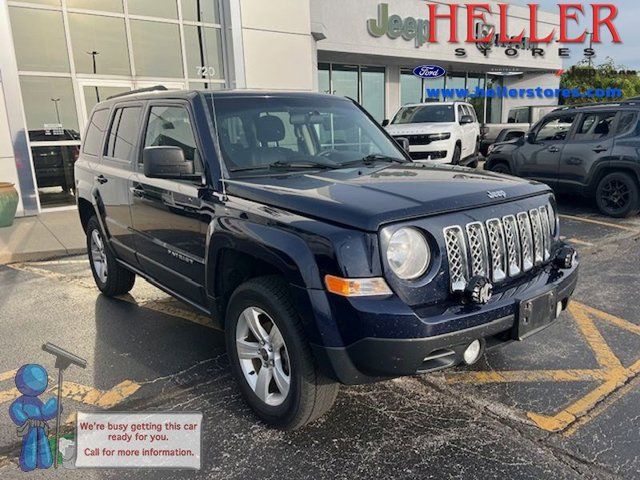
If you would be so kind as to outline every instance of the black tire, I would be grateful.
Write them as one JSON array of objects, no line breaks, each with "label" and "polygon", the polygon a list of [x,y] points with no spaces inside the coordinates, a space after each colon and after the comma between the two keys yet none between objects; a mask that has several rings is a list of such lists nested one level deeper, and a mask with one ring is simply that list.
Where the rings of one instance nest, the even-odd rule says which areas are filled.
[{"label": "black tire", "polygon": [[[126,294],[132,289],[135,283],[136,275],[123,267],[117,262],[116,258],[104,240],[104,236],[99,223],[96,217],[92,216],[87,224],[87,249],[91,268],[95,282],[101,292],[105,295],[111,297]],[[98,252],[95,248],[92,248],[92,239],[94,234],[99,236],[103,246],[103,254],[100,262],[106,263],[106,278],[98,272],[96,264]]]},{"label": "black tire", "polygon": [[599,183],[596,190],[596,200],[599,210],[605,215],[617,218],[624,218],[636,215],[640,211],[639,206],[639,188],[637,182],[630,174],[623,172],[614,172],[605,176]]},{"label": "black tire", "polygon": [[456,144],[453,154],[451,164],[454,165],[458,165],[460,164],[461,156],[461,146],[460,144]]},{"label": "black tire", "polygon": [[[301,321],[291,300],[286,282],[280,276],[266,276],[250,280],[238,287],[231,297],[227,311],[225,329],[227,347],[231,368],[245,400],[261,420],[270,425],[285,430],[295,430],[321,417],[333,406],[339,389],[338,384],[322,374],[305,337]],[[280,405],[270,405],[261,399],[249,384],[241,365],[236,344],[237,330],[241,315],[248,309],[256,308],[264,312],[264,317],[279,329],[286,348],[290,379],[289,390]],[[260,358],[255,358],[258,367],[254,373],[257,379],[264,364]],[[268,391],[278,388],[275,377],[270,377]]]},{"label": "black tire", "polygon": [[496,173],[505,174],[511,174],[511,170],[509,166],[509,165],[504,162],[498,162],[490,166],[489,170]]}]

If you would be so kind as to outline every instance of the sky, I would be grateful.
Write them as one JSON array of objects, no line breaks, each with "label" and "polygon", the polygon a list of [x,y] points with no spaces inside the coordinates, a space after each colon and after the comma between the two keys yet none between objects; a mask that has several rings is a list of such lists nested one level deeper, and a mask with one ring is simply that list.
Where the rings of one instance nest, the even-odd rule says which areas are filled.
[{"label": "sky", "polygon": [[[615,21],[615,25],[622,39],[623,44],[615,44],[610,41],[610,37],[607,33],[604,43],[593,46],[597,53],[594,63],[598,64],[604,62],[606,57],[611,57],[618,64],[630,69],[640,71],[640,0],[609,0],[605,1],[591,0],[595,3],[611,3],[617,6],[619,11],[618,17]],[[542,9],[558,13],[558,3],[585,3],[585,12],[589,13],[584,25],[591,24],[590,2],[547,0],[537,0]],[[583,46],[572,49],[572,57],[564,63],[566,67],[571,66],[581,59]],[[521,1],[517,3],[534,3],[536,0],[526,1]]]}]

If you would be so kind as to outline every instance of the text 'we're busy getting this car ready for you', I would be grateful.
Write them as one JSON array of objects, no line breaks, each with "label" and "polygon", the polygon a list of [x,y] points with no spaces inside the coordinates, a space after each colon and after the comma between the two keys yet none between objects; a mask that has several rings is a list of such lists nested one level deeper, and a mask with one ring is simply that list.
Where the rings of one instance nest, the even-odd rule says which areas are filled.
[{"label": "text 'we're busy getting this car ready for you'", "polygon": [[118,95],[95,106],[75,169],[80,219],[86,234],[91,268],[99,290],[108,297],[127,293],[138,275],[209,316],[213,326],[224,329],[231,368],[245,399],[262,420],[280,428],[295,429],[317,419],[332,407],[340,384],[359,384],[475,363],[487,348],[525,338],[553,323],[568,303],[577,283],[578,263],[574,250],[561,241],[555,200],[549,186],[495,173],[429,163],[416,163],[358,104],[346,98],[310,93],[169,91],[163,90]]}]

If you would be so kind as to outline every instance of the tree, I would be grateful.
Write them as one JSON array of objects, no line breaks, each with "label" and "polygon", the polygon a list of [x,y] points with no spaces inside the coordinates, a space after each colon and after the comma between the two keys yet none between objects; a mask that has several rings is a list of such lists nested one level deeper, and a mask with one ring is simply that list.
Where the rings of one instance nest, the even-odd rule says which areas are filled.
[{"label": "tree", "polygon": [[636,72],[626,70],[622,65],[616,65],[612,58],[607,57],[604,63],[594,67],[590,66],[587,60],[583,60],[563,73],[560,84],[562,89],[579,89],[582,93],[589,89],[618,89],[622,91],[623,95],[622,99],[602,98],[561,98],[562,103],[567,104],[577,104],[584,103],[605,102],[615,100],[620,100],[640,95],[640,78]]}]

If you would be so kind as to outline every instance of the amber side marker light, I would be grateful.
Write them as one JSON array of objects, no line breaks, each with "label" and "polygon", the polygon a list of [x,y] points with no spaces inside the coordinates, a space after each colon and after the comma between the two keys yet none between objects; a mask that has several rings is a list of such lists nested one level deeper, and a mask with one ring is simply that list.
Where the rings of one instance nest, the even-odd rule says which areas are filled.
[{"label": "amber side marker light", "polygon": [[346,297],[353,297],[376,296],[391,295],[392,292],[383,278],[374,278],[346,279],[329,275],[325,275],[325,284],[328,291],[335,294]]}]

